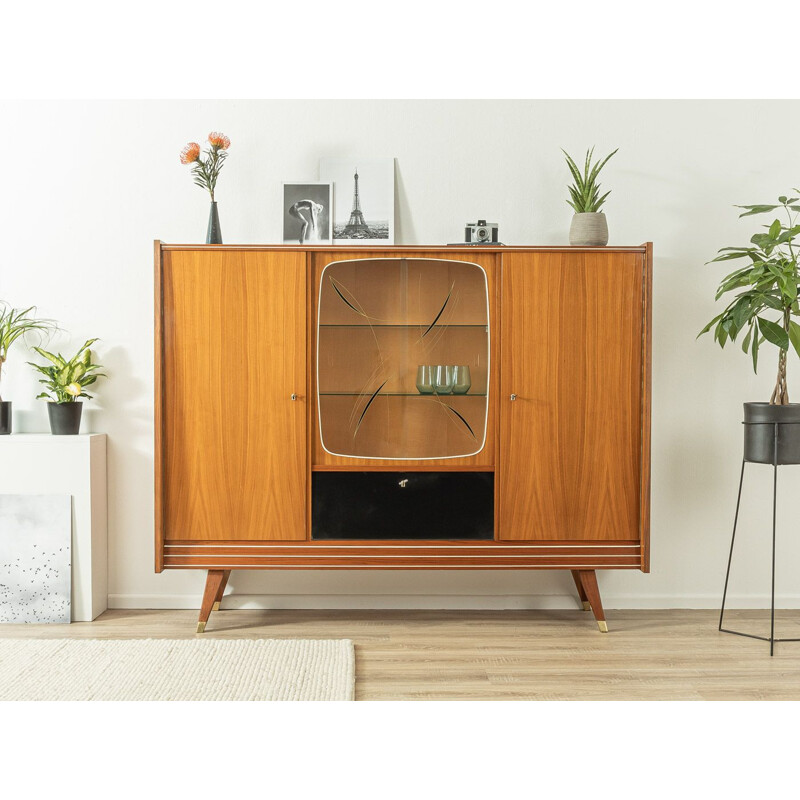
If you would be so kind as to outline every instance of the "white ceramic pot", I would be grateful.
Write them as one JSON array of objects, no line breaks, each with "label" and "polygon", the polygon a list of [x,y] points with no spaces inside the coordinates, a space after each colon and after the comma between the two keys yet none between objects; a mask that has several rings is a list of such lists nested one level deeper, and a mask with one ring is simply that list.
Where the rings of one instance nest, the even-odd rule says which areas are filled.
[{"label": "white ceramic pot", "polygon": [[604,212],[588,212],[573,215],[569,236],[570,245],[577,246],[607,246],[609,236],[606,218]]}]

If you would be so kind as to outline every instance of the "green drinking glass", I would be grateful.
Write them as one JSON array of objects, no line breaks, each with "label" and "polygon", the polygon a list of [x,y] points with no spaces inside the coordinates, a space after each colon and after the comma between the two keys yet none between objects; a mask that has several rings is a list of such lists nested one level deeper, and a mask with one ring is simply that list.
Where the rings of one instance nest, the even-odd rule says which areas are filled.
[{"label": "green drinking glass", "polygon": [[452,366],[454,376],[453,387],[453,394],[466,394],[471,386],[471,376],[469,366],[464,365]]},{"label": "green drinking glass", "polygon": [[435,370],[435,366],[425,365],[419,365],[417,371],[416,386],[420,394],[432,394],[434,390]]},{"label": "green drinking glass", "polygon": [[453,389],[454,374],[453,374],[453,366],[438,365],[435,368],[434,388],[437,394],[450,394]]}]

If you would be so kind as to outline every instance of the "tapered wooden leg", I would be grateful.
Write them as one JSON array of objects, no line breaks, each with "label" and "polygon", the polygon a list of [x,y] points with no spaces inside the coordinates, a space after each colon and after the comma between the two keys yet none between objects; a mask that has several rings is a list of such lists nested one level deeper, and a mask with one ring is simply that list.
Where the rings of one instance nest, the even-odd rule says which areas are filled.
[{"label": "tapered wooden leg", "polygon": [[585,593],[601,632],[608,633],[608,628],[603,610],[595,570],[580,570],[578,573],[582,587]]},{"label": "tapered wooden leg", "polygon": [[571,573],[579,595],[579,598],[582,604],[584,612],[590,610],[591,606],[588,600],[588,598],[582,584],[578,570],[572,570]]},{"label": "tapered wooden leg", "polygon": [[218,590],[215,601],[212,608],[212,611],[218,611],[220,608],[220,604],[223,597],[226,586],[232,570],[225,570],[223,573],[223,577]]},{"label": "tapered wooden leg", "polygon": [[224,588],[225,575],[230,571],[220,570],[209,570],[207,576],[206,584],[200,611],[197,632],[200,633],[204,632],[209,617],[221,586]]}]

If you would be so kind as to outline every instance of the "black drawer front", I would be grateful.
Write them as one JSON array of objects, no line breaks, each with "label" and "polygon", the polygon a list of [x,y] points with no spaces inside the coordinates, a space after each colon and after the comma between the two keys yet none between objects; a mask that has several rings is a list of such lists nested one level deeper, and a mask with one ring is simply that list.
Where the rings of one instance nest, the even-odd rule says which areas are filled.
[{"label": "black drawer front", "polygon": [[366,540],[395,539],[432,539],[453,540],[470,539],[491,540],[493,536],[494,502],[494,474],[486,472],[315,472],[312,476],[312,538]]}]

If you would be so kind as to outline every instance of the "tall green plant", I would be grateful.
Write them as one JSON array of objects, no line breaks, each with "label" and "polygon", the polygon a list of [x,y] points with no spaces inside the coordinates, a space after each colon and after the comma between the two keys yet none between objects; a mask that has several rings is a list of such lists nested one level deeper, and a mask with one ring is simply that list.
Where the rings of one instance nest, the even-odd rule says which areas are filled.
[{"label": "tall green plant", "polygon": [[588,213],[599,212],[610,192],[609,191],[600,196],[600,185],[597,181],[600,171],[608,161],[618,150],[616,149],[597,164],[591,165],[594,147],[587,151],[583,172],[580,171],[571,156],[562,148],[570,171],[574,180],[574,184],[568,187],[572,199],[565,201],[578,213]]},{"label": "tall green plant", "polygon": [[757,373],[759,348],[766,341],[779,349],[777,380],[770,399],[771,404],[785,405],[790,403],[786,379],[788,350],[791,346],[800,356],[800,325],[792,319],[800,316],[798,301],[798,262],[796,250],[800,226],[796,223],[800,197],[780,196],[777,204],[740,205],[735,207],[745,209],[740,217],[769,213],[781,207],[787,216],[785,222],[778,218],[764,227],[767,231],[751,236],[751,247],[726,247],[719,250],[719,255],[708,263],[746,258],[751,262],[723,278],[716,293],[715,301],[730,292],[737,292],[722,313],[713,318],[697,337],[714,328],[714,339],[724,348],[729,341],[734,341],[742,331],[746,331],[742,344],[742,351],[751,355],[753,367]]},{"label": "tall green plant", "polygon": [[56,327],[53,321],[45,319],[38,319],[31,315],[35,312],[35,307],[31,306],[25,309],[16,309],[0,301],[0,378],[2,378],[2,370],[8,356],[9,349],[19,339],[34,331],[42,333],[49,333]]},{"label": "tall green plant", "polygon": [[92,362],[91,345],[99,339],[95,338],[87,341],[69,361],[60,354],[54,354],[37,347],[33,348],[37,353],[49,361],[50,365],[41,365],[30,362],[26,362],[45,377],[39,380],[48,390],[37,395],[37,399],[44,398],[59,403],[75,402],[79,397],[93,398],[83,390],[95,382],[98,377],[105,377],[104,373],[96,372],[103,367]]}]

